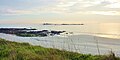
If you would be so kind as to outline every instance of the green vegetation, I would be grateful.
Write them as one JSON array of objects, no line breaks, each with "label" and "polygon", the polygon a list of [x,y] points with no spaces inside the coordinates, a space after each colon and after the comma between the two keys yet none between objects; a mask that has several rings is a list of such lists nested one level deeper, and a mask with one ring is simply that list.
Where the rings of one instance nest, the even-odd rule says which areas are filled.
[{"label": "green vegetation", "polygon": [[0,60],[120,60],[120,59],[115,57],[114,54],[106,55],[95,55],[95,56],[88,54],[81,54],[73,52],[63,51],[61,51],[57,49],[48,48],[44,48],[40,46],[33,46],[27,43],[20,43],[7,41],[3,39],[0,39]]},{"label": "green vegetation", "polygon": [[34,34],[24,33],[20,33],[15,35],[18,35],[16,36],[27,37],[44,37],[48,35],[43,34]]},{"label": "green vegetation", "polygon": [[20,34],[16,34],[17,36],[28,37],[35,37],[40,35],[32,34],[22,33]]}]

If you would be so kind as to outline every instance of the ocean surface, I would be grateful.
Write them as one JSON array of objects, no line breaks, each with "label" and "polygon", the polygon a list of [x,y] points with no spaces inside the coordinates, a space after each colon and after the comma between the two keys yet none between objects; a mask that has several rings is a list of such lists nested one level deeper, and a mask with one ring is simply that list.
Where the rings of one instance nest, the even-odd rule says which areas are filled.
[{"label": "ocean surface", "polygon": [[111,38],[115,38],[119,39],[120,37],[120,23],[87,23],[83,25],[49,25],[35,24],[0,24],[0,28],[5,28],[6,27],[11,28],[15,27],[14,28],[18,27],[19,28],[25,27],[26,28],[35,28],[39,30],[58,30],[59,32],[59,30],[63,31],[72,32],[75,34],[82,34],[80,33],[84,34],[88,34],[95,35],[101,37]]},{"label": "ocean surface", "polygon": [[33,45],[37,45],[49,48],[56,48],[61,50],[65,50],[72,51],[85,54],[107,54],[111,51],[113,51],[114,52],[116,56],[120,56],[120,24],[118,23],[100,23],[98,24],[92,24],[76,25],[49,25],[33,24],[0,24],[0,28],[7,28],[5,27],[12,28],[20,28],[24,27],[31,28],[35,28],[39,30],[54,30],[67,31],[69,33],[69,32],[73,32],[73,34],[64,34],[54,36],[42,37],[21,37],[13,35],[0,33],[0,38],[6,39],[10,41],[21,42],[25,42],[29,43]]}]

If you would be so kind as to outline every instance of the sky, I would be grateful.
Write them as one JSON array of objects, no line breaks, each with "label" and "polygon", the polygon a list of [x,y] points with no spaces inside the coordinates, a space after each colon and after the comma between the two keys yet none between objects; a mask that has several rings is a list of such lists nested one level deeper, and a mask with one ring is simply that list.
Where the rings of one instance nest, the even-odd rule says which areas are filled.
[{"label": "sky", "polygon": [[120,0],[0,0],[0,23],[46,23],[44,22],[51,23],[112,23],[110,22],[120,23]]}]

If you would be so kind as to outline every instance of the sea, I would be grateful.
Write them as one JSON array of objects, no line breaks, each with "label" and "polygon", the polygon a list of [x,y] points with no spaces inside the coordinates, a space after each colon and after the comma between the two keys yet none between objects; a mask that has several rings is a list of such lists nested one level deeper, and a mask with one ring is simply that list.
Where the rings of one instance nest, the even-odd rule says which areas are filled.
[{"label": "sea", "polygon": [[35,24],[0,24],[0,28],[35,28],[39,30],[55,30],[60,31],[73,32],[75,34],[82,34],[80,33],[84,34],[88,34],[95,35],[100,37],[113,38],[119,39],[120,37],[120,23],[87,23],[83,25],[49,25]]},{"label": "sea", "polygon": [[13,35],[0,33],[0,38],[1,38],[11,41],[20,42],[24,42],[29,43],[33,45],[36,45],[48,48],[55,48],[57,49],[70,51],[75,52],[86,54],[100,55],[105,54],[109,54],[110,51],[113,51],[114,52],[116,56],[120,56],[120,23],[86,23],[83,25],[50,25],[34,24],[0,24],[0,28],[35,28],[39,30],[51,30],[62,31],[66,31],[68,33],[72,32],[74,34],[63,34],[54,36],[42,37],[21,37]]}]

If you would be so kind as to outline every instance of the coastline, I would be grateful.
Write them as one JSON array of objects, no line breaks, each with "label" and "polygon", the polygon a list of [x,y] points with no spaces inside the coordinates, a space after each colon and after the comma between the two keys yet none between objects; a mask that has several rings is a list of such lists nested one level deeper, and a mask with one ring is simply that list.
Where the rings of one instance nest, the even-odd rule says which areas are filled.
[{"label": "coastline", "polygon": [[[19,42],[26,42],[36,46],[40,46],[48,48],[54,48],[62,50],[70,51],[75,52],[86,54],[89,54],[98,55],[97,46],[96,47],[96,42],[97,41],[93,40],[93,36],[87,35],[77,35],[66,37],[55,36],[53,37],[20,37],[13,35],[8,34],[4,34],[0,33],[0,38],[1,38],[12,41]],[[103,38],[101,37],[95,37],[99,42],[98,46],[99,44],[100,54],[102,55],[106,54],[110,51],[112,50],[115,54],[116,56],[120,56],[119,51],[120,53],[120,43],[119,45],[120,40],[118,39]]]},{"label": "coastline", "polygon": [[48,36],[61,35],[59,34],[63,33],[67,31],[58,31],[50,30],[52,31],[46,30],[38,30],[34,28],[35,29],[31,28],[0,28],[0,33],[10,34],[23,37],[44,37]]}]

